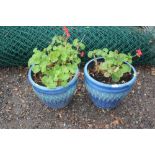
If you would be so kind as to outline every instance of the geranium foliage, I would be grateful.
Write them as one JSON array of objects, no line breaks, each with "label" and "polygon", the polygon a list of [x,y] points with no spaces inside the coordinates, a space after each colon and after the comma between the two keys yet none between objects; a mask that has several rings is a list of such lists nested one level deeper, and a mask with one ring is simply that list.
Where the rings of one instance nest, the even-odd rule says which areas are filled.
[{"label": "geranium foliage", "polygon": [[68,38],[70,35],[66,27],[65,28],[66,36],[57,36],[53,37],[52,41],[47,48],[45,48],[41,51],[36,48],[33,51],[34,53],[28,62],[28,66],[31,67],[32,65],[32,70],[34,74],[41,74],[41,80],[42,84],[46,86],[48,88],[55,88],[59,86],[66,86],[68,82],[72,79],[76,72],[78,68],[78,64],[80,63],[79,52],[80,51],[85,49],[85,45],[77,39],[73,40],[72,44],[68,42]]},{"label": "geranium foliage", "polygon": [[[118,82],[125,73],[130,73],[131,71],[131,67],[127,64],[124,62],[132,63],[132,59],[133,57],[130,53],[126,54],[118,52],[117,50],[113,51],[111,51],[106,48],[102,49],[98,49],[93,51],[89,51],[88,56],[90,58],[94,57],[95,59],[95,68],[96,72],[101,73],[102,73],[104,77],[111,78],[113,82]],[[97,62],[96,57],[102,57],[104,58],[104,62],[99,63]],[[142,54],[141,50],[139,49],[136,54],[135,56],[136,56],[140,57]]]}]

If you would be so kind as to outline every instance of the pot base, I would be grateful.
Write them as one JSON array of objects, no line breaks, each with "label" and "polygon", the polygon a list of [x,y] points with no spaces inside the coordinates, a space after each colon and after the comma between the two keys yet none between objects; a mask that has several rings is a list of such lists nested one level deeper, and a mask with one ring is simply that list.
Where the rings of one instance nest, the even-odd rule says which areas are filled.
[{"label": "pot base", "polygon": [[65,93],[61,94],[57,94],[53,95],[40,93],[36,91],[34,90],[36,89],[33,89],[35,93],[42,102],[47,106],[51,108],[56,110],[57,109],[61,109],[67,106],[70,102],[73,96],[76,89],[76,87],[74,87],[70,89]]},{"label": "pot base", "polygon": [[88,94],[90,98],[96,107],[97,106],[98,108],[107,109],[111,109],[116,108],[128,93],[129,91],[121,93],[122,92],[118,93],[111,93],[107,92],[109,93],[103,91],[99,91],[89,87],[86,83],[85,83],[87,91],[88,91]]}]

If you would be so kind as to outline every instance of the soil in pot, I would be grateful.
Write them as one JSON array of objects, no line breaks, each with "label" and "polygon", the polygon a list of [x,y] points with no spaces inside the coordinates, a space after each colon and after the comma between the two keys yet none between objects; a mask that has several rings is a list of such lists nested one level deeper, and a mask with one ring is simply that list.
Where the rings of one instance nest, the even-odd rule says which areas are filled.
[{"label": "soil in pot", "polygon": [[[42,82],[41,80],[42,76],[41,72],[34,74],[33,72],[32,74],[32,78],[34,82],[41,86],[45,86],[46,87]],[[60,86],[61,85],[61,81],[58,81],[57,84],[57,86]],[[74,76],[70,77],[72,78],[69,78],[68,82],[72,80]]]},{"label": "soil in pot", "polygon": [[[121,79],[119,80],[121,81],[115,82],[114,81],[113,83],[112,78],[108,77],[110,78],[104,77],[104,75],[103,74],[99,72],[99,73],[95,71],[95,63],[94,62],[92,63],[88,66],[88,71],[90,76],[94,79],[100,82],[108,84],[122,84],[127,82],[131,80],[133,76],[133,73],[125,73]],[[99,64],[102,62],[100,61],[97,63]]]},{"label": "soil in pot", "polygon": [[40,72],[36,74],[32,73],[32,78],[36,84],[37,83],[39,85],[44,86],[41,80],[42,76],[42,74]]}]

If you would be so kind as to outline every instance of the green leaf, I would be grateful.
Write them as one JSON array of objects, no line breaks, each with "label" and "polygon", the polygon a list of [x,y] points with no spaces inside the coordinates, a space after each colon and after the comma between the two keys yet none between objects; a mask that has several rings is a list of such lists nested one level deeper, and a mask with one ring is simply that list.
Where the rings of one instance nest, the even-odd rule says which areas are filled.
[{"label": "green leaf", "polygon": [[33,53],[39,52],[40,51],[36,48],[34,48]]},{"label": "green leaf", "polygon": [[43,76],[41,80],[42,80],[42,82],[46,87],[48,84],[49,78],[47,77],[49,76],[44,75],[46,76]]},{"label": "green leaf", "polygon": [[41,64],[43,62],[47,64],[50,63],[50,60],[49,56],[48,56],[44,53],[43,52],[41,59]]},{"label": "green leaf", "polygon": [[112,59],[108,60],[105,62],[107,63],[109,67],[113,65],[114,64],[114,60]]},{"label": "green leaf", "polygon": [[88,57],[91,58],[93,57],[93,51],[89,51],[88,53]]},{"label": "green leaf", "polygon": [[50,60],[53,64],[54,63],[58,61],[58,56],[57,51],[54,51],[49,54]]},{"label": "green leaf", "polygon": [[51,88],[50,89],[58,87],[57,86],[57,82],[51,81],[50,81],[47,86],[47,88]]},{"label": "green leaf", "polygon": [[101,70],[107,70],[108,68],[108,64],[104,62],[102,63],[100,63],[99,68]]},{"label": "green leaf", "polygon": [[52,39],[52,40],[51,44],[54,45],[57,39],[57,36],[54,36]]},{"label": "green leaf", "polygon": [[112,80],[113,82],[117,82],[121,79],[120,78],[119,74],[115,73],[113,73],[112,76]]},{"label": "green leaf", "polygon": [[69,70],[71,74],[75,74],[76,71],[78,67],[76,66],[78,65],[68,65],[67,67]]},{"label": "green leaf", "polygon": [[109,50],[107,48],[103,48],[103,51],[107,53],[108,53]]},{"label": "green leaf", "polygon": [[78,57],[75,61],[75,64],[79,64],[81,61],[80,57],[79,59]]},{"label": "green leaf", "polygon": [[29,60],[28,63],[29,68],[31,65],[39,64],[40,63],[40,59],[42,54],[42,52],[37,52],[39,51],[35,52]]},{"label": "green leaf", "polygon": [[53,81],[53,80],[52,76],[43,76],[42,79],[41,79],[43,84],[48,88],[56,88],[57,86],[57,82]]},{"label": "green leaf", "polygon": [[97,50],[95,51],[96,55],[97,56],[102,56],[103,51],[101,50]]},{"label": "green leaf", "polygon": [[54,51],[58,49],[57,48],[59,47],[55,46],[53,48]]},{"label": "green leaf", "polygon": [[102,51],[102,53],[100,55],[104,58],[108,57],[107,56],[107,52]]},{"label": "green leaf", "polygon": [[123,63],[124,62],[128,61],[128,55],[124,54],[125,53],[120,53],[119,56],[119,61],[120,59]]},{"label": "green leaf", "polygon": [[110,74],[107,72],[105,72],[104,75],[106,77],[110,77]]},{"label": "green leaf", "polygon": [[52,45],[50,45],[47,47],[47,51],[53,50],[52,49]]},{"label": "green leaf", "polygon": [[79,40],[78,39],[74,39],[73,44],[74,47],[77,47],[79,43]]},{"label": "green leaf", "polygon": [[69,74],[63,74],[62,73],[61,78],[63,81],[66,81],[70,78]]},{"label": "green leaf", "polygon": [[123,63],[122,59],[118,58],[119,59],[115,59],[114,64],[114,65],[119,66],[121,66]]},{"label": "green leaf", "polygon": [[55,74],[53,79],[54,81],[58,81],[59,80],[58,75],[60,74]]},{"label": "green leaf", "polygon": [[44,62],[40,65],[41,71],[42,73],[46,72],[46,68],[47,64],[48,63]]},{"label": "green leaf", "polygon": [[114,70],[114,72],[116,72],[120,69],[118,65]]},{"label": "green leaf", "polygon": [[65,62],[66,61],[68,56],[67,53],[63,53],[61,56],[61,60]]},{"label": "green leaf", "polygon": [[83,43],[79,43],[80,49],[83,50],[85,49],[85,45]]},{"label": "green leaf", "polygon": [[128,59],[127,62],[131,64],[132,64],[132,59]]},{"label": "green leaf", "polygon": [[30,58],[28,62],[28,66],[30,69],[30,66],[34,64],[34,62],[32,58]]},{"label": "green leaf", "polygon": [[38,65],[34,65],[32,68],[33,73],[37,73],[40,72],[40,66]]},{"label": "green leaf", "polygon": [[63,86],[65,86],[69,83],[66,81],[62,81],[61,84]]},{"label": "green leaf", "polygon": [[[67,42],[66,47],[68,53],[72,47],[73,46],[69,43],[68,44]],[[63,48],[64,48],[64,47],[63,46]]]},{"label": "green leaf", "polygon": [[129,65],[125,64],[124,64],[120,67],[122,67],[121,70],[121,71],[123,74],[129,72],[130,74],[131,70],[131,67]]},{"label": "green leaf", "polygon": [[110,75],[110,77],[113,72],[113,70],[110,66],[109,69],[107,71]]},{"label": "green leaf", "polygon": [[131,65],[132,61],[132,57],[130,53],[128,53],[128,58],[127,63],[128,61]]},{"label": "green leaf", "polygon": [[42,52],[46,53],[47,49],[48,48],[44,48]]},{"label": "green leaf", "polygon": [[62,66],[63,73],[69,73],[69,69],[65,66]]},{"label": "green leaf", "polygon": [[113,58],[115,55],[116,54],[112,51],[109,51],[109,55],[108,56],[109,58]]}]

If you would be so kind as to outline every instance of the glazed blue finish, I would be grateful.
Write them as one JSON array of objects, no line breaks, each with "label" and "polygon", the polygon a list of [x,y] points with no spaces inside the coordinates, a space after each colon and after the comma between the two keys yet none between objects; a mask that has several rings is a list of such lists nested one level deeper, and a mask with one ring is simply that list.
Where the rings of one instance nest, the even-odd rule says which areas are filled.
[{"label": "glazed blue finish", "polygon": [[[133,78],[129,81],[123,84],[107,84],[97,81],[90,76],[88,72],[88,66],[92,64],[93,61],[94,63],[94,59],[92,59],[85,65],[84,72],[85,85],[87,90],[90,97],[90,98],[95,105],[100,108],[111,109],[116,107],[125,96],[127,96],[130,91],[136,80],[136,71],[134,67],[130,64],[126,62],[125,63],[129,65],[132,69],[133,73]],[[98,60],[102,60],[104,58],[98,58]]]},{"label": "glazed blue finish", "polygon": [[28,79],[31,84],[34,91],[40,100],[42,100],[43,103],[49,107],[53,108],[54,109],[59,109],[64,107],[68,105],[72,98],[75,92],[78,80],[78,69],[73,79],[69,82],[67,86],[63,87],[61,86],[53,89],[49,89],[46,87],[39,85],[33,81],[32,76],[32,71],[30,67],[28,74]]}]

